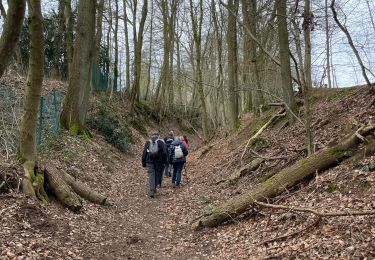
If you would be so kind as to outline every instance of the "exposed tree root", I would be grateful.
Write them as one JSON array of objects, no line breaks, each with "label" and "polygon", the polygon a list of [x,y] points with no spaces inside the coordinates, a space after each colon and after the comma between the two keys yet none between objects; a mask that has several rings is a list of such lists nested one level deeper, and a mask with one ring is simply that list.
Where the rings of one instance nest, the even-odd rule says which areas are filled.
[{"label": "exposed tree root", "polygon": [[54,194],[59,202],[73,211],[79,211],[82,207],[82,202],[81,197],[91,202],[102,205],[106,204],[106,197],[91,189],[86,185],[68,174],[63,169],[59,169],[52,161],[47,163],[48,167],[41,167],[35,162],[27,161],[24,165],[25,176],[22,182],[22,187],[23,193],[31,197],[39,199],[44,202],[48,201],[48,196],[43,186],[48,186],[49,190]]}]

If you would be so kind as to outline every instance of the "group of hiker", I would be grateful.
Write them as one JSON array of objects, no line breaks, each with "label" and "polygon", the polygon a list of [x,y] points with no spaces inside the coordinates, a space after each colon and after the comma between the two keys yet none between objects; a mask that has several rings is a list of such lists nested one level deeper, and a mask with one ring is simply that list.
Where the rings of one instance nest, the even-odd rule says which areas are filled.
[{"label": "group of hiker", "polygon": [[[149,196],[153,198],[155,196],[157,187],[161,188],[162,186],[163,174],[167,177],[172,177],[172,187],[177,188],[180,186],[182,175],[186,161],[186,157],[188,153],[189,144],[186,136],[174,136],[173,131],[170,131],[164,139],[161,139],[158,131],[153,131],[151,135],[150,139],[145,143],[142,156],[142,166],[147,168],[149,187]],[[173,173],[171,172],[173,167]]]}]

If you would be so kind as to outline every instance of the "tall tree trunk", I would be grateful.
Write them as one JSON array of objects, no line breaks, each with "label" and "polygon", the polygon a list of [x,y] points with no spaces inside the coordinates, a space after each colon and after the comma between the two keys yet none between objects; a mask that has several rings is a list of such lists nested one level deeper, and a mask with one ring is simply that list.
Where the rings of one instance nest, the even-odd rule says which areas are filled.
[{"label": "tall tree trunk", "polygon": [[147,81],[146,92],[144,98],[145,101],[147,101],[149,92],[150,90],[151,76],[152,58],[153,37],[153,25],[154,9],[154,3],[155,2],[151,1],[151,17],[149,41],[149,61],[147,73],[147,77],[148,77]]},{"label": "tall tree trunk", "polygon": [[0,79],[8,66],[12,59],[12,55],[13,55],[19,39],[24,18],[26,5],[26,0],[13,0],[9,2],[8,14],[6,17],[3,27],[3,31],[0,38]]},{"label": "tall tree trunk", "polygon": [[280,54],[281,75],[283,99],[286,104],[291,110],[287,109],[287,115],[290,123],[294,123],[295,119],[290,110],[295,111],[296,109],[296,104],[293,92],[292,82],[290,61],[289,50],[289,45],[287,25],[286,8],[286,0],[276,0],[277,10],[278,35]]},{"label": "tall tree trunk", "polygon": [[[204,16],[203,9],[203,0],[199,0],[199,15],[194,14],[194,6],[192,0],[190,0],[190,12],[192,24],[194,39],[195,51],[196,73],[195,84],[199,94],[200,105],[201,111],[203,135],[204,140],[208,140],[208,120],[206,104],[203,84],[202,65],[201,63],[202,59],[202,54],[201,50],[202,44],[201,45],[202,39],[202,32],[203,14]],[[196,16],[200,20],[196,21]]]},{"label": "tall tree trunk", "polygon": [[229,112],[230,128],[233,132],[239,125],[238,114],[238,75],[237,52],[237,27],[236,18],[238,10],[238,0],[228,0],[228,26],[227,35],[228,57],[228,80],[229,102]]},{"label": "tall tree trunk", "polygon": [[349,44],[353,51],[356,57],[361,69],[363,77],[365,80],[367,85],[370,85],[371,83],[368,77],[367,76],[366,69],[357,49],[354,45],[353,41],[349,32],[346,26],[342,25],[337,16],[337,13],[335,9],[335,0],[332,0],[330,7],[332,11],[334,20],[339,27],[346,36]]},{"label": "tall tree trunk", "polygon": [[[214,23],[215,33],[216,47],[218,68],[217,77],[217,84],[218,90],[217,95],[220,102],[217,102],[220,104],[221,108],[221,123],[224,127],[226,124],[226,110],[225,101],[224,86],[224,82],[223,57],[222,59],[223,53],[222,40],[223,36],[222,35],[222,31],[219,27],[219,23],[218,22],[219,20],[217,16],[216,9],[215,1],[213,0],[211,2],[211,10],[213,22]],[[220,106],[216,109],[220,110]]]},{"label": "tall tree trunk", "polygon": [[[137,97],[137,93],[139,93],[140,87],[141,66],[142,56],[143,36],[145,23],[147,15],[148,9],[148,0],[144,0],[143,3],[141,20],[139,25],[138,36],[136,43],[135,50],[135,59],[134,74],[134,78],[133,85],[129,100],[129,113],[133,113],[135,106],[135,102]],[[139,99],[139,94],[138,97]]]},{"label": "tall tree trunk", "polygon": [[118,40],[118,31],[119,15],[118,10],[119,12],[118,0],[115,0],[115,19],[114,38],[114,45],[115,43],[114,52],[115,50],[114,59],[114,76],[113,91],[116,92],[118,91],[118,78],[119,74],[118,70],[119,62]]},{"label": "tall tree trunk", "polygon": [[123,0],[124,17],[125,43],[125,78],[126,76],[125,83],[125,89],[128,91],[130,91],[130,48],[129,43],[128,24],[128,17],[126,7],[126,0]]},{"label": "tall tree trunk", "polygon": [[55,44],[54,51],[54,62],[53,75],[56,79],[61,78],[62,78],[61,64],[62,50],[62,36],[65,30],[64,29],[64,3],[63,1],[59,1],[58,12],[58,26],[56,34],[54,38],[54,46]]},{"label": "tall tree trunk", "polygon": [[99,0],[98,7],[97,5],[96,24],[95,44],[95,47],[93,57],[93,62],[95,69],[99,69],[99,57],[101,44],[103,23],[104,5],[104,0]]},{"label": "tall tree trunk", "polygon": [[328,83],[328,87],[332,89],[331,72],[330,51],[330,42],[329,29],[328,4],[328,0],[325,0],[325,27],[326,45],[326,66]]},{"label": "tall tree trunk", "polygon": [[311,70],[311,27],[313,22],[312,19],[312,15],[310,11],[310,0],[305,0],[304,13],[304,18],[303,27],[304,33],[305,53],[305,57],[304,70],[305,74],[304,95],[305,118],[306,144],[308,155],[310,155],[314,152],[313,149],[313,140],[311,126],[311,108],[310,110],[311,104],[311,97],[310,99],[312,87]]},{"label": "tall tree trunk", "polygon": [[75,44],[71,75],[69,82],[68,91],[64,101],[61,122],[62,126],[74,134],[85,134],[87,133],[84,127],[88,99],[91,79],[91,67],[94,49],[95,23],[95,1],[80,0],[78,6],[77,36]]},{"label": "tall tree trunk", "polygon": [[73,17],[71,4],[71,0],[63,0],[64,2],[64,9],[65,29],[65,42],[64,42],[67,55],[68,73],[68,77],[70,77],[73,58]]},{"label": "tall tree trunk", "polygon": [[25,160],[24,166],[25,172],[25,177],[23,180],[23,192],[27,195],[34,197],[38,196],[40,199],[45,200],[46,196],[43,188],[44,178],[42,175],[36,175],[38,171],[35,171],[36,166],[34,162],[37,160],[36,141],[36,136],[37,118],[40,101],[41,91],[42,93],[44,52],[43,45],[43,19],[41,11],[41,4],[40,0],[30,0],[28,8],[30,19],[30,47],[29,68],[27,80],[27,86],[24,103],[23,115],[21,123],[20,132],[19,152],[22,159]]}]

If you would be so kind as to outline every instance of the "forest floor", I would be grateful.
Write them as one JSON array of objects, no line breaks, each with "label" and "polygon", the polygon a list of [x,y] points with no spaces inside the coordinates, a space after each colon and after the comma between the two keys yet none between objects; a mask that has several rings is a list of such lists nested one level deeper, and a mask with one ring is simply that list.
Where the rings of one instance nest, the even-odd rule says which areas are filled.
[{"label": "forest floor", "polygon": [[[288,166],[305,155],[303,126],[299,123],[285,127],[282,121],[262,133],[262,142],[258,142],[244,157],[245,163],[260,155],[267,157],[278,157],[282,159],[266,160],[258,170],[230,185],[225,181],[241,164],[240,158],[246,143],[250,137],[255,123],[250,115],[243,115],[240,128],[234,135],[227,137],[218,134],[209,144],[201,145],[198,137],[192,137],[192,151],[189,156],[181,188],[173,190],[170,178],[164,178],[163,188],[159,189],[156,198],[147,197],[147,171],[141,167],[140,159],[145,137],[135,133],[136,143],[128,153],[120,153],[96,133],[92,141],[62,133],[61,138],[50,144],[44,157],[58,163],[74,176],[108,197],[110,205],[100,206],[85,202],[82,210],[77,214],[66,209],[53,200],[47,204],[41,204],[14,191],[0,195],[0,259],[269,259],[292,258],[349,259],[375,259],[375,216],[353,216],[324,218],[315,225],[309,225],[315,221],[314,215],[287,211],[256,208],[226,224],[217,228],[194,231],[190,228],[192,221],[214,206],[248,190],[272,170]],[[371,156],[355,163],[346,161],[323,173],[318,173],[313,180],[308,180],[271,201],[270,203],[311,208],[324,211],[367,210],[375,208],[375,157]],[[318,94],[314,102],[313,123],[316,149],[320,149],[339,140],[359,127],[375,120],[375,108],[365,108],[375,94],[369,92],[369,88],[364,87]],[[9,170],[21,173],[22,169],[0,162],[0,173]],[[270,242],[266,241],[299,230],[296,234]],[[202,156],[202,151],[210,146],[210,150]]]}]

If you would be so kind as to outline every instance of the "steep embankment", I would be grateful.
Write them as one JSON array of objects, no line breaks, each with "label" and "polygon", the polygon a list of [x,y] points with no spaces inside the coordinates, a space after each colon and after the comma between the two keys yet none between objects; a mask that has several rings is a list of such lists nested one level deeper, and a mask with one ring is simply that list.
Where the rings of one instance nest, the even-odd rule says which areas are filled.
[{"label": "steep embankment", "polygon": [[[263,119],[255,123],[250,115],[244,115],[242,122],[243,127],[234,135],[227,138],[220,136],[201,149],[198,141],[193,142],[193,148],[199,148],[190,154],[181,189],[171,189],[170,178],[164,179],[165,187],[159,190],[156,199],[147,198],[147,176],[140,164],[140,156],[145,137],[132,130],[135,142],[128,153],[122,153],[105,142],[104,138],[95,133],[92,142],[64,134],[55,142],[51,143],[45,156],[56,161],[72,175],[84,181],[90,186],[108,196],[111,205],[104,207],[86,203],[79,214],[73,213],[53,202],[43,206],[16,193],[0,195],[0,255],[11,258],[18,255],[48,258],[80,259],[84,258],[107,259],[247,259],[278,258],[346,258],[375,257],[375,248],[372,242],[375,237],[375,224],[373,216],[349,217],[339,217],[324,219],[318,224],[293,236],[266,243],[264,241],[305,228],[314,221],[313,215],[266,209],[254,209],[227,225],[193,233],[190,225],[193,220],[216,205],[243,192],[276,168],[281,168],[304,156],[303,127],[299,124],[284,127],[283,122],[278,123],[264,133],[244,158],[245,163],[260,155],[264,157],[280,157],[265,160],[259,169],[231,184],[225,181],[240,165],[240,158],[248,137],[267,120]],[[374,161],[374,157],[367,157],[354,165],[349,160],[288,191],[271,202],[285,205],[310,207],[316,209],[329,211],[351,209],[360,210],[374,208],[374,195],[375,173],[370,163]],[[359,128],[357,124],[367,123],[375,117],[374,108],[364,109],[373,97],[363,87],[325,95],[314,102],[313,125],[317,150]],[[210,146],[210,150],[202,156],[202,151]]]}]

